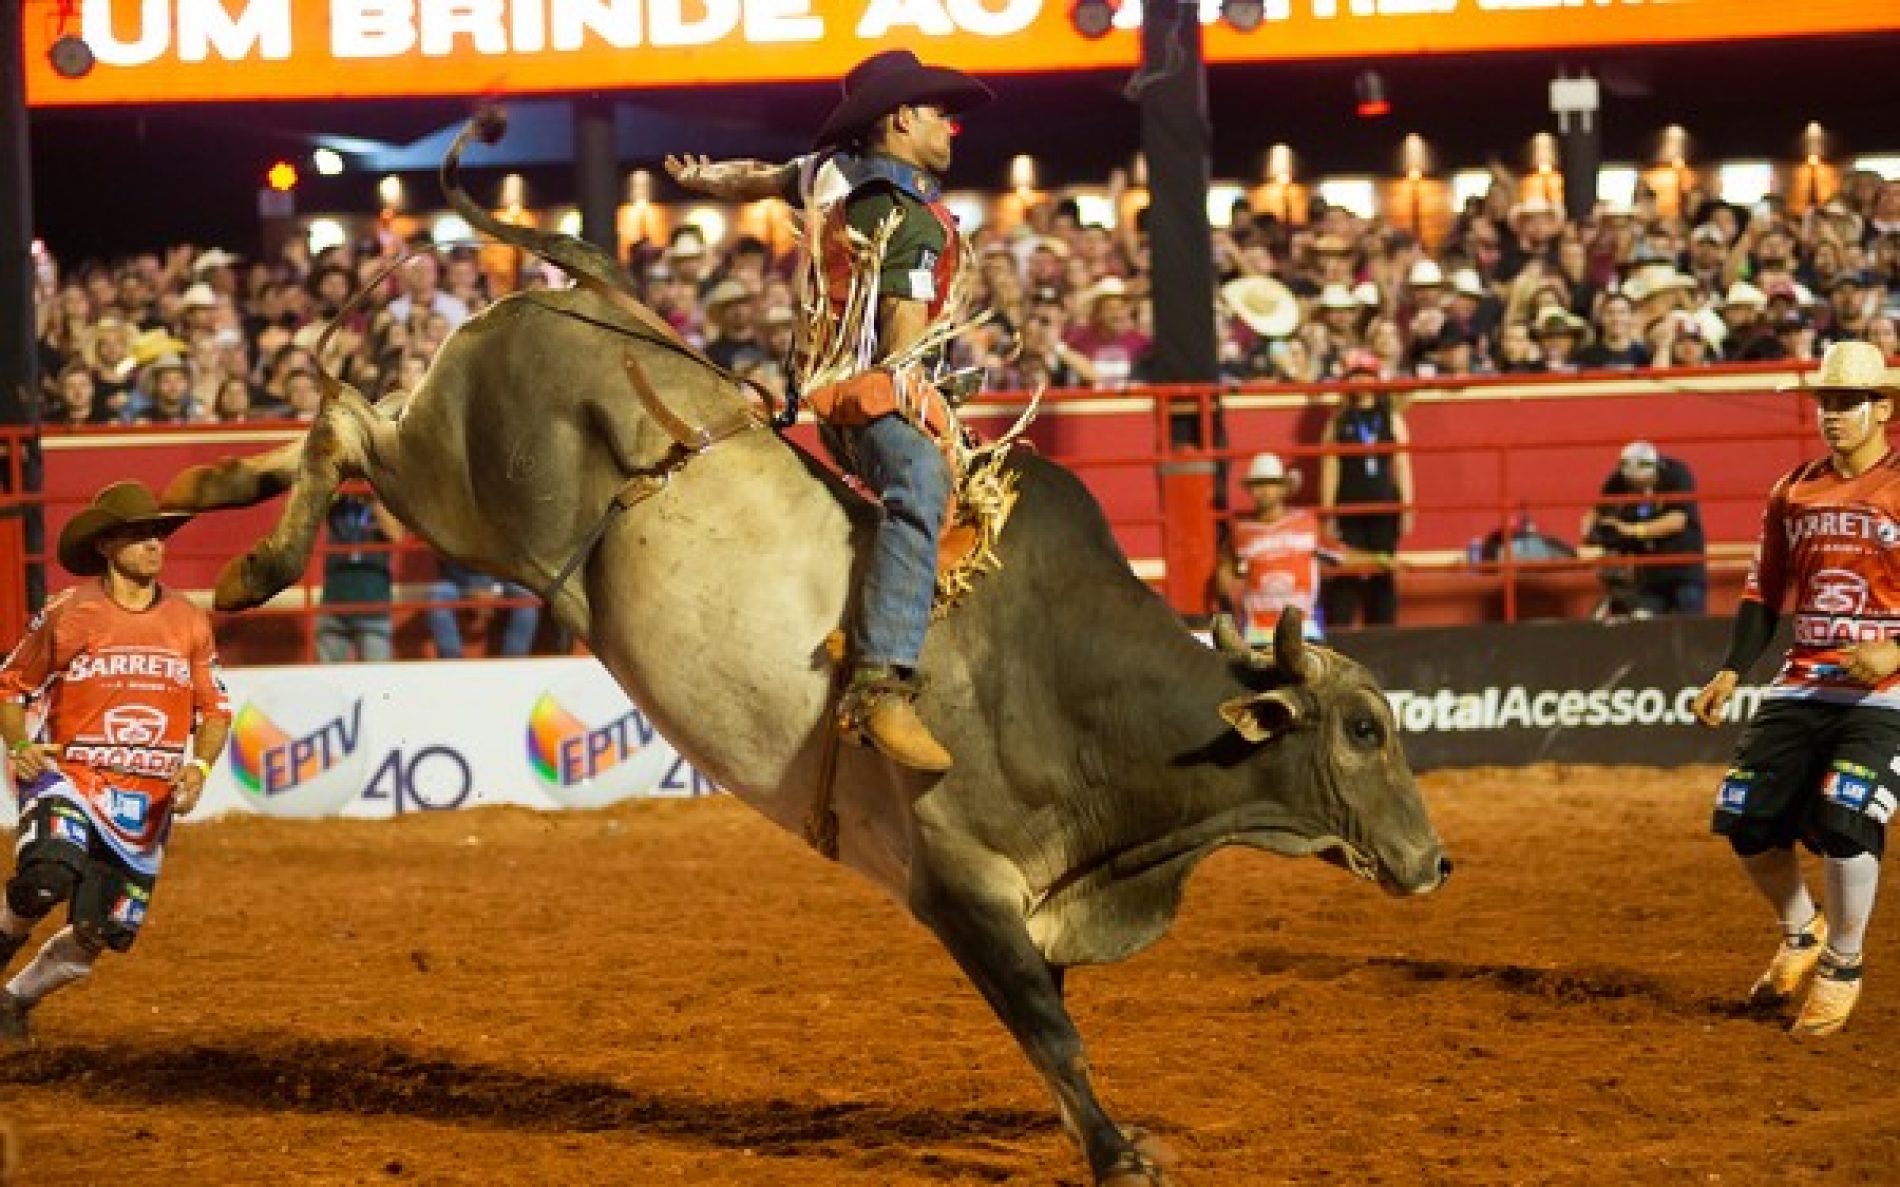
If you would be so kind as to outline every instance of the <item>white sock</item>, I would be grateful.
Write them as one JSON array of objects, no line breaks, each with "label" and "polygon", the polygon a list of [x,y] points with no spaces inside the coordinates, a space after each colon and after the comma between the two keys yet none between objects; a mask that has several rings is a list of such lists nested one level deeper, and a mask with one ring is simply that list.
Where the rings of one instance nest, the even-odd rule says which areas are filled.
[{"label": "white sock", "polygon": [[1792,938],[1801,934],[1816,914],[1816,908],[1802,876],[1798,857],[1792,848],[1769,850],[1756,855],[1739,858],[1741,865],[1750,879],[1776,912],[1785,936]]},{"label": "white sock", "polygon": [[7,986],[7,991],[27,1005],[34,1005],[48,995],[88,975],[97,956],[82,946],[69,925],[62,929],[44,944],[33,959]]},{"label": "white sock", "polygon": [[1839,963],[1850,965],[1858,962],[1879,883],[1879,859],[1869,852],[1850,858],[1825,858],[1826,911],[1829,927],[1828,949],[1840,959]]},{"label": "white sock", "polygon": [[23,937],[31,932],[35,921],[16,915],[5,902],[3,897],[0,897],[0,932],[13,937]]}]

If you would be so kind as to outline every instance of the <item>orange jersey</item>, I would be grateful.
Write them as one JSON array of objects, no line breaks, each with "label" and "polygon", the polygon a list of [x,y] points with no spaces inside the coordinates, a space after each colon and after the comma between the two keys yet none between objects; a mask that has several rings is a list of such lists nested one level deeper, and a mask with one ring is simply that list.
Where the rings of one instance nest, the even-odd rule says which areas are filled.
[{"label": "orange jersey", "polygon": [[1779,614],[1792,596],[1795,640],[1768,695],[1867,704],[1900,709],[1900,672],[1872,690],[1848,678],[1842,668],[1844,648],[1860,641],[1900,637],[1900,458],[1892,453],[1854,479],[1841,476],[1827,459],[1803,464],[1781,480],[1770,494],[1754,561],[1743,594]]},{"label": "orange jersey", "polygon": [[1317,516],[1311,511],[1296,509],[1269,523],[1250,519],[1236,520],[1232,525],[1232,549],[1242,581],[1241,628],[1249,643],[1269,643],[1281,613],[1289,606],[1301,608],[1310,627],[1316,627],[1315,608],[1319,584],[1320,528]]},{"label": "orange jersey", "polygon": [[[197,721],[230,717],[226,694],[218,677],[211,625],[205,613],[182,597],[163,591],[146,611],[129,611],[111,599],[101,582],[92,581],[59,593],[49,602],[0,670],[0,696],[15,702],[37,701],[43,713],[39,739],[62,747],[59,768],[114,846],[130,859],[149,859],[163,842],[170,819],[171,781],[181,767]],[[47,787],[22,788],[23,799],[31,799]]]}]

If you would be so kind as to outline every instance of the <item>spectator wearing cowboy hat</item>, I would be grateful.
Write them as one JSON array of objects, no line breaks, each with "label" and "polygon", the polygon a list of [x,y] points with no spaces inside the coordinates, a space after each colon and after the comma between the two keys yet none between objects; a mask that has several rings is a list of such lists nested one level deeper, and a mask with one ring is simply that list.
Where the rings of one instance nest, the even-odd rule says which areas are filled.
[{"label": "spectator wearing cowboy hat", "polygon": [[[954,317],[962,250],[956,223],[942,200],[942,178],[951,164],[957,116],[989,101],[990,89],[961,71],[925,65],[909,50],[887,50],[860,61],[843,79],[842,95],[814,138],[815,155],[777,166],[753,160],[714,162],[702,156],[668,156],[664,167],[679,184],[727,200],[791,199],[816,215],[817,224],[805,228],[823,303],[839,342],[875,341],[873,359],[825,357],[825,383],[804,392],[859,476],[884,504],[850,631],[853,666],[839,709],[839,727],[846,736],[873,746],[897,764],[930,772],[946,771],[954,761],[914,709],[919,664],[934,595],[938,536],[952,478],[935,438],[947,430],[938,393],[916,374],[919,361],[908,358]],[[877,298],[860,315],[848,297],[859,286],[870,286]],[[850,233],[883,243],[882,256],[866,260]]]},{"label": "spectator wearing cowboy hat", "polygon": [[1767,305],[1766,295],[1757,287],[1745,281],[1735,281],[1720,299],[1716,308],[1727,330],[1722,343],[1722,358],[1726,361],[1738,361],[1754,341],[1773,334],[1762,316]]},{"label": "spectator wearing cowboy hat", "polygon": [[1246,276],[1227,282],[1221,289],[1222,304],[1245,333],[1228,336],[1237,346],[1234,358],[1225,361],[1223,369],[1228,377],[1243,379],[1269,377],[1274,373],[1271,355],[1272,344],[1293,335],[1300,323],[1300,307],[1297,299],[1287,287],[1276,280],[1265,276]]},{"label": "spectator wearing cowboy hat", "polygon": [[1104,277],[1078,296],[1078,313],[1083,323],[1068,330],[1066,341],[1069,347],[1089,361],[1095,372],[1094,386],[1105,388],[1125,387],[1134,376],[1136,366],[1151,347],[1151,339],[1138,328],[1127,283],[1117,277]]},{"label": "spectator wearing cowboy hat", "polygon": [[1520,200],[1511,206],[1507,218],[1510,233],[1505,237],[1494,279],[1505,281],[1513,280],[1531,260],[1538,260],[1555,265],[1555,241],[1562,227],[1561,213],[1549,198],[1534,195]]},{"label": "spectator wearing cowboy hat", "polygon": [[735,278],[719,281],[709,292],[704,300],[704,316],[709,338],[706,353],[715,363],[729,370],[736,370],[741,363],[766,357],[759,335],[756,298],[744,283]]},{"label": "spectator wearing cowboy hat", "polygon": [[1579,350],[1588,340],[1589,330],[1588,323],[1564,309],[1554,306],[1543,310],[1532,328],[1543,356],[1545,370],[1552,373],[1573,372],[1580,369],[1575,357]]}]

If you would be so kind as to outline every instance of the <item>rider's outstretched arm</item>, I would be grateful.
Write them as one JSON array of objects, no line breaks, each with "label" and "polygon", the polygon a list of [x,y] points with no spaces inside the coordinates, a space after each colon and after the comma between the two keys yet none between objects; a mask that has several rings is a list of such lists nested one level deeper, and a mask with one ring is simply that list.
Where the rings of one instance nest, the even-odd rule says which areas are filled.
[{"label": "rider's outstretched arm", "polygon": [[665,159],[664,166],[671,177],[683,187],[720,199],[734,201],[756,201],[771,198],[795,198],[801,162],[797,160],[781,164],[748,159],[739,159],[716,162],[705,156],[669,156]]}]

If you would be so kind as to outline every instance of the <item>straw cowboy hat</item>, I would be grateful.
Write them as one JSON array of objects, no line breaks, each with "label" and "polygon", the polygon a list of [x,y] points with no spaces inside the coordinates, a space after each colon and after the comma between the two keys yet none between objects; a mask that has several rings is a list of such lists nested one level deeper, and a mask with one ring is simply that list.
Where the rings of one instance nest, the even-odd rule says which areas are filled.
[{"label": "straw cowboy hat", "polygon": [[1327,284],[1322,290],[1318,300],[1318,307],[1322,310],[1357,310],[1361,308],[1360,303],[1351,290],[1340,284]]},{"label": "straw cowboy hat", "polygon": [[1455,271],[1451,277],[1451,288],[1454,293],[1482,301],[1489,295],[1483,281],[1475,270],[1470,268],[1463,268]]},{"label": "straw cowboy hat", "polygon": [[1640,303],[1654,297],[1673,291],[1694,292],[1699,286],[1695,279],[1679,272],[1669,263],[1643,265],[1622,286],[1622,293],[1634,302]]},{"label": "straw cowboy hat", "polygon": [[1721,309],[1735,308],[1744,308],[1765,309],[1768,302],[1767,295],[1759,288],[1748,282],[1739,280],[1732,283],[1719,303]]},{"label": "straw cowboy hat", "polygon": [[814,142],[817,149],[835,148],[847,143],[881,118],[904,106],[931,104],[941,107],[947,114],[957,114],[983,105],[993,98],[993,91],[974,78],[954,69],[924,65],[910,50],[889,50],[864,59],[845,76],[842,86],[843,98],[825,120]]},{"label": "straw cowboy hat", "polygon": [[1128,299],[1129,293],[1126,283],[1120,277],[1111,276],[1101,279],[1077,295],[1078,310],[1083,320],[1087,320],[1093,317],[1097,307],[1102,300],[1113,298]]},{"label": "straw cowboy hat", "polygon": [[1900,396],[1900,376],[1888,369],[1884,355],[1878,346],[1864,341],[1841,341],[1828,346],[1818,370],[1804,377],[1802,382],[1784,386],[1779,390],[1797,392],[1863,392],[1891,398]]},{"label": "straw cowboy hat", "polygon": [[1300,321],[1300,308],[1297,299],[1283,283],[1269,277],[1250,276],[1233,280],[1222,286],[1221,295],[1230,311],[1258,336],[1270,339],[1284,338],[1293,333]]},{"label": "straw cowboy hat", "polygon": [[76,576],[94,576],[106,571],[105,559],[96,546],[99,540],[110,533],[126,527],[156,526],[166,536],[193,518],[189,513],[163,511],[148,488],[138,481],[121,481],[107,486],[98,492],[90,505],[72,518],[61,531],[57,548],[58,558],[63,567]]},{"label": "straw cowboy hat", "polygon": [[1443,287],[1446,282],[1444,274],[1439,264],[1428,258],[1421,258],[1413,263],[1408,276],[1408,285],[1414,289]]},{"label": "straw cowboy hat", "polygon": [[1560,306],[1551,306],[1545,308],[1537,317],[1533,330],[1534,335],[1539,338],[1561,335],[1573,336],[1583,343],[1591,338],[1590,326],[1586,321]]}]

